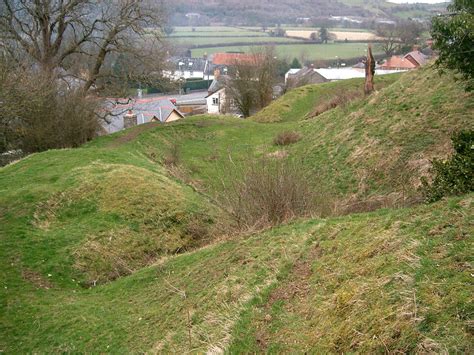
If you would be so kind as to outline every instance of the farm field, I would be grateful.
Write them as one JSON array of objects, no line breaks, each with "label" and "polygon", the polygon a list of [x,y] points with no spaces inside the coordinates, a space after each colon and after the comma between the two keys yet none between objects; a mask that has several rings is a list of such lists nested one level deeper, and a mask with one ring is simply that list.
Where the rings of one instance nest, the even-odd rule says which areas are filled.
[{"label": "farm field", "polygon": [[266,36],[254,37],[221,37],[217,36],[217,37],[206,36],[204,37],[188,37],[184,38],[180,37],[176,38],[171,37],[170,39],[176,44],[193,46],[196,45],[222,45],[240,43],[246,43],[253,44],[273,42],[292,42],[296,43],[304,41],[295,38],[275,37]]},{"label": "farm field", "polygon": [[[337,56],[342,59],[353,58],[365,55],[367,47],[367,43],[330,43],[326,44],[302,44],[280,45],[275,46],[278,58],[285,58],[304,57],[309,60],[328,60],[333,59]],[[252,46],[225,46],[221,47],[207,48],[192,49],[192,57],[202,57],[205,53],[210,54],[221,52],[227,52],[236,51],[249,52]],[[374,54],[380,54],[381,52],[376,46],[374,49]]]},{"label": "farm field", "polygon": [[193,32],[193,27],[175,27],[173,32],[170,37],[180,36],[199,37],[209,36],[212,37],[217,35],[220,36],[227,36],[231,37],[236,36],[265,36],[265,33],[257,29],[247,28],[244,29],[240,28],[224,26],[204,26],[200,27],[194,27],[195,30]]}]

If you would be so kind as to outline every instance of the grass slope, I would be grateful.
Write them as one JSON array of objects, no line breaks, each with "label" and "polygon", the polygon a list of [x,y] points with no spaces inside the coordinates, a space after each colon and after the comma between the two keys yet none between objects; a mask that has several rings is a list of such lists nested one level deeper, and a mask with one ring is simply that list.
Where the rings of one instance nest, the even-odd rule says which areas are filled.
[{"label": "grass slope", "polygon": [[[472,278],[469,273],[472,244],[472,196],[418,208],[394,211],[381,211],[370,214],[292,224],[262,234],[222,242],[197,251],[170,258],[109,284],[87,289],[72,285],[61,285],[54,274],[51,278],[26,272],[24,260],[14,259],[2,264],[9,278],[1,280],[2,311],[0,348],[8,353],[29,352],[148,352],[218,351],[232,345],[229,350],[250,352],[266,350],[375,351],[391,350],[436,349],[454,349],[468,352],[473,337],[469,333],[469,298],[472,293]],[[40,284],[43,277],[48,284]]]},{"label": "grass slope", "polygon": [[373,353],[420,352],[445,353],[469,353],[473,352],[472,319],[474,309],[472,299],[474,288],[472,278],[473,195],[458,199],[452,199],[432,206],[351,216],[322,222],[306,241],[308,246],[301,257],[281,275],[281,280],[270,287],[247,306],[234,330],[234,340],[230,348],[230,353],[250,353],[267,351],[273,353],[344,353],[348,352]]}]

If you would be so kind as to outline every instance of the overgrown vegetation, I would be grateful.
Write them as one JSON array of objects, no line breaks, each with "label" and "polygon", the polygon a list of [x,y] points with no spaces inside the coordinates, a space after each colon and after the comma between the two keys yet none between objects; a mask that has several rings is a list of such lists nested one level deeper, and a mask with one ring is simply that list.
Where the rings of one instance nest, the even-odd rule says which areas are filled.
[{"label": "overgrown vegetation", "polygon": [[50,77],[30,70],[14,67],[12,63],[7,63],[3,61],[0,65],[0,99],[2,103],[0,107],[0,152],[11,150],[20,150],[24,153],[30,153],[54,148],[77,147],[95,137],[100,129],[99,121],[95,113],[98,108],[97,101],[83,96],[79,88],[70,88],[62,81],[52,81]]},{"label": "overgrown vegetation", "polygon": [[315,212],[315,208],[317,204],[316,196],[308,182],[309,178],[298,162],[290,160],[283,156],[282,158],[274,157],[268,157],[245,161],[242,165],[226,171],[227,179],[223,180],[225,193],[220,199],[224,205],[235,219],[240,229],[260,229],[290,221],[294,218],[308,216]]},{"label": "overgrown vegetation", "polygon": [[430,184],[425,178],[423,181],[424,193],[428,202],[435,202],[446,196],[459,195],[474,191],[474,131],[461,131],[453,136],[452,141],[454,150],[454,154],[446,161],[435,159],[433,162],[432,172],[434,177]]}]

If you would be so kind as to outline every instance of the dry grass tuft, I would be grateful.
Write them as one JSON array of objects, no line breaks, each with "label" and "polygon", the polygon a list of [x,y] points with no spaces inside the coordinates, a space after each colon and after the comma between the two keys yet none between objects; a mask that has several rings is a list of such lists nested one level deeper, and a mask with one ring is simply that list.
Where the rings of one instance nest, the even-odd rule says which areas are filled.
[{"label": "dry grass tuft", "polygon": [[306,118],[309,119],[316,117],[325,112],[331,109],[338,107],[343,107],[352,101],[359,98],[363,97],[362,91],[352,91],[338,90],[332,97],[327,100],[320,103],[314,109]]},{"label": "dry grass tuft", "polygon": [[280,133],[274,138],[273,143],[276,145],[281,146],[285,146],[296,143],[302,139],[302,135],[300,133],[292,131],[286,131]]}]

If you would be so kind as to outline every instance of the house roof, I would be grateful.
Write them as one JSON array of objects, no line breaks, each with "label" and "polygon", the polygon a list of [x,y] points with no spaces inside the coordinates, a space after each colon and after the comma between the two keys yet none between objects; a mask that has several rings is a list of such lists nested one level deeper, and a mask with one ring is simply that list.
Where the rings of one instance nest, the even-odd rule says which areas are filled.
[{"label": "house roof", "polygon": [[417,67],[413,62],[408,59],[404,57],[394,56],[392,56],[383,63],[380,67],[381,68],[390,69],[394,68],[401,69],[413,69]]},{"label": "house roof", "polygon": [[254,63],[255,59],[255,56],[250,54],[238,53],[216,53],[212,55],[212,63],[215,65],[234,65],[237,63],[243,63],[250,64]]},{"label": "house roof", "polygon": [[151,98],[144,98],[135,100],[131,100],[126,104],[118,104],[108,108],[114,116],[113,116],[110,124],[105,127],[108,132],[111,133],[119,131],[123,129],[123,116],[128,110],[132,110],[137,116],[138,124],[151,122],[154,117],[155,117],[162,122],[166,122],[173,112],[176,112],[182,119],[184,116],[176,107],[172,102],[166,99],[153,97]]},{"label": "house roof", "polygon": [[227,75],[220,75],[212,81],[212,82],[208,89],[208,93],[209,95],[207,97],[220,90],[226,86],[230,79],[231,78]]},{"label": "house roof", "polygon": [[409,60],[414,64],[420,66],[421,66],[427,63],[427,58],[422,52],[418,51],[414,51],[407,53],[404,57],[404,58]]},{"label": "house roof", "polygon": [[361,78],[365,77],[365,70],[362,70],[354,68],[322,68],[320,69],[314,69],[316,72],[326,79],[331,81],[334,80],[342,80],[354,78]]}]

